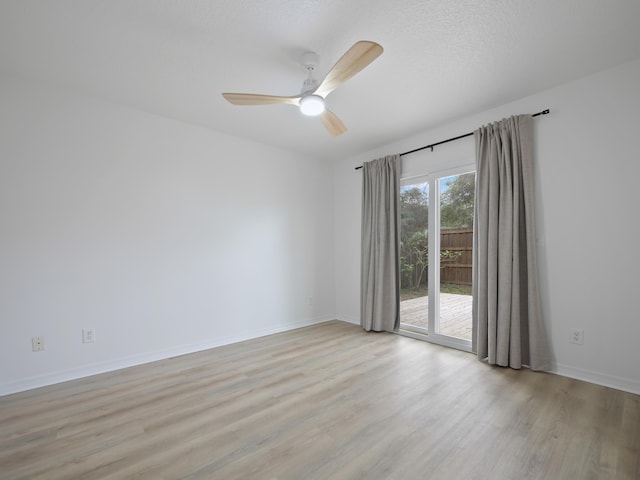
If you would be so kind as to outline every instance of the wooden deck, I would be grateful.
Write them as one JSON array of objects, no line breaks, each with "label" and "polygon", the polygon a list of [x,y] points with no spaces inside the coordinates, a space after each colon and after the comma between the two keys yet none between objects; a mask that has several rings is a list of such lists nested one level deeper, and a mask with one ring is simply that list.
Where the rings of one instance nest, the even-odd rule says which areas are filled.
[{"label": "wooden deck", "polygon": [[[440,293],[440,326],[439,333],[471,341],[472,337],[472,296],[467,295]],[[400,302],[400,313],[401,323],[427,328],[428,312],[428,296],[424,296]]]}]

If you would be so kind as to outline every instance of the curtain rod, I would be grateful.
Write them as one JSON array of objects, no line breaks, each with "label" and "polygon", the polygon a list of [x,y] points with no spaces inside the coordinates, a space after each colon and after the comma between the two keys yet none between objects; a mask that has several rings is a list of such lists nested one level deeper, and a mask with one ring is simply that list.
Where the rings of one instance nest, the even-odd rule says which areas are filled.
[{"label": "curtain rod", "polygon": [[[406,155],[429,148],[433,151],[433,147],[446,143],[450,142],[473,135],[474,131],[466,134],[461,135],[441,141],[405,152],[401,153],[400,156]],[[550,110],[546,109],[531,115],[534,117],[549,114]],[[364,168],[361,166],[354,168],[357,170]]]}]

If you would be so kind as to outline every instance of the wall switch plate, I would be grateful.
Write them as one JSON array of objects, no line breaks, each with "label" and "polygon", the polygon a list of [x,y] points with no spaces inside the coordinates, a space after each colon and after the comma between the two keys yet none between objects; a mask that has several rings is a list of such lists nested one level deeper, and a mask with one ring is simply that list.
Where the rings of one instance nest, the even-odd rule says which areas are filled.
[{"label": "wall switch plate", "polygon": [[572,329],[570,343],[576,344],[579,345],[583,345],[583,342],[584,330],[580,329]]},{"label": "wall switch plate", "polygon": [[32,352],[45,351],[44,338],[43,336],[38,336],[36,337],[32,337]]},{"label": "wall switch plate", "polygon": [[82,331],[82,335],[83,343],[94,343],[95,341],[95,330],[94,328],[90,328],[88,329],[83,329]]}]

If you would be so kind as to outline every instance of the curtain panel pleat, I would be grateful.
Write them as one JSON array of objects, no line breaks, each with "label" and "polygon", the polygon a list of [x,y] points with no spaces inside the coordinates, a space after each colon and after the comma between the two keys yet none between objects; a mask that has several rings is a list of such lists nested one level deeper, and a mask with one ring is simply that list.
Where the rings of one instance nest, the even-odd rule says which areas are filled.
[{"label": "curtain panel pleat", "polygon": [[473,274],[473,314],[474,326],[473,349],[481,360],[487,359],[489,363],[519,369],[525,364],[534,370],[549,370],[550,356],[540,306],[537,265],[536,261],[533,165],[533,121],[531,115],[518,115],[477,129],[474,133],[476,148],[476,193]]},{"label": "curtain panel pleat", "polygon": [[361,302],[360,315],[361,326],[368,331],[382,331],[397,332],[400,324],[399,308],[400,290],[399,257],[399,221],[400,155],[394,155],[363,163],[361,254]]}]

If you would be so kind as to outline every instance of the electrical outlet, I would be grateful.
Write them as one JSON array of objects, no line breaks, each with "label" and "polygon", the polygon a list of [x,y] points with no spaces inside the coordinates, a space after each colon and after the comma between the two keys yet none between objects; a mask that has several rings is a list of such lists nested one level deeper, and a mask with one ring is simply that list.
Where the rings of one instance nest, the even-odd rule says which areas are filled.
[{"label": "electrical outlet", "polygon": [[83,343],[94,343],[95,341],[95,331],[94,327],[89,329],[83,329],[82,331],[82,335]]},{"label": "electrical outlet", "polygon": [[32,337],[32,352],[45,351],[44,338],[43,336],[38,336],[36,337]]},{"label": "electrical outlet", "polygon": [[572,329],[570,343],[576,344],[578,345],[582,345],[583,343],[584,330],[580,329]]},{"label": "electrical outlet", "polygon": [[313,297],[308,297],[308,306],[311,307],[313,306]]}]

